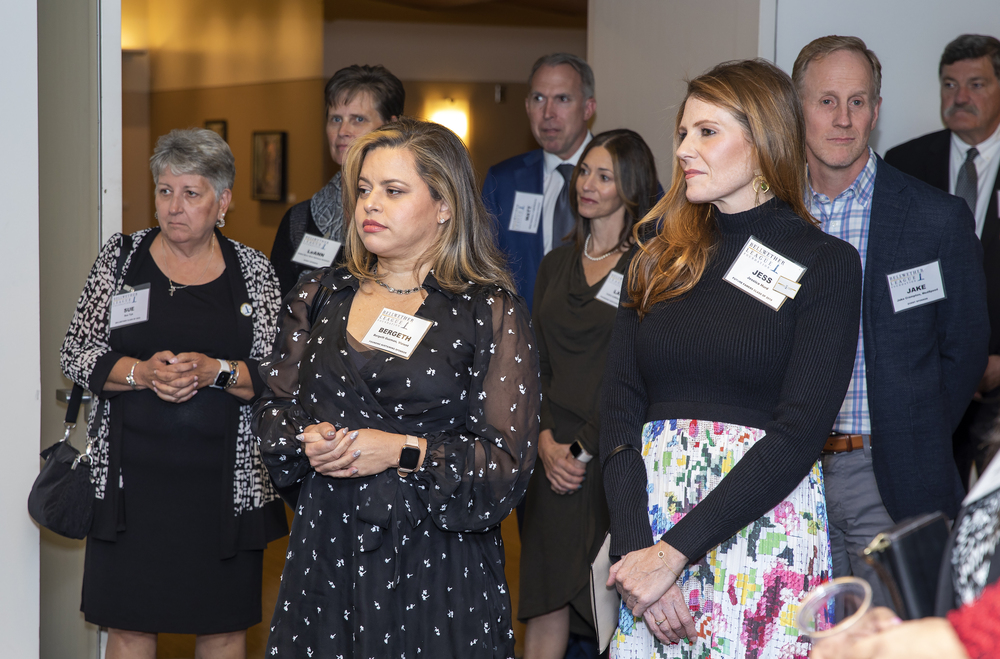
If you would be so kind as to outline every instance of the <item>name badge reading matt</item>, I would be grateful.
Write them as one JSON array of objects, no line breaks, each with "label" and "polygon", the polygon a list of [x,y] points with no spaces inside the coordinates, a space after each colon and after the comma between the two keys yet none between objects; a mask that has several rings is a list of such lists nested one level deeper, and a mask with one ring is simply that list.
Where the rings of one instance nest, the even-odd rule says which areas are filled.
[{"label": "name badge reading matt", "polygon": [[801,285],[798,282],[806,270],[805,267],[776,252],[751,236],[744,246],[740,254],[726,273],[724,280],[778,311],[786,299],[795,297]]},{"label": "name badge reading matt", "polygon": [[544,195],[517,191],[515,194],[514,203],[509,226],[510,231],[522,232],[536,234],[540,224]]},{"label": "name badge reading matt", "polygon": [[318,268],[331,266],[341,246],[340,242],[323,238],[312,234],[305,234],[291,261],[310,267]]},{"label": "name badge reading matt", "polygon": [[148,321],[150,284],[146,283],[135,287],[133,290],[120,293],[112,297],[111,307],[110,326],[111,330]]},{"label": "name badge reading matt", "polygon": [[941,269],[939,259],[926,264],[887,275],[889,289],[894,311],[896,313],[927,304],[946,298]]},{"label": "name badge reading matt", "polygon": [[623,282],[623,274],[612,270],[608,275],[605,281],[597,295],[596,299],[617,308],[619,305],[621,289]]},{"label": "name badge reading matt", "polygon": [[434,322],[387,308],[383,308],[380,314],[363,339],[362,344],[366,346],[380,350],[405,359],[409,358]]}]

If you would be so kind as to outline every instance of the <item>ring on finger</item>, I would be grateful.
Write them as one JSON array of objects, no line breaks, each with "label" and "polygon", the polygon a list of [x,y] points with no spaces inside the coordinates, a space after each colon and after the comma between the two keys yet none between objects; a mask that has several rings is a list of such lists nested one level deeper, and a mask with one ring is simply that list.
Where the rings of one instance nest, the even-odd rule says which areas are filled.
[{"label": "ring on finger", "polygon": [[662,625],[666,620],[667,619],[660,620],[656,620],[654,619],[655,624],[658,626]]}]

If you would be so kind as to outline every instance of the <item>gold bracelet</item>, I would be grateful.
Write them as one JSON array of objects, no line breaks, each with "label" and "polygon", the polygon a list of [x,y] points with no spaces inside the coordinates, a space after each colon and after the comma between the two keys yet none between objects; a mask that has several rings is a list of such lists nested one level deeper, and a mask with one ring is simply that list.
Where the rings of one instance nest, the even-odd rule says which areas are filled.
[{"label": "gold bracelet", "polygon": [[658,555],[661,560],[670,573],[674,575],[676,581],[680,581],[680,575],[672,569],[666,561],[664,551],[659,549]]}]

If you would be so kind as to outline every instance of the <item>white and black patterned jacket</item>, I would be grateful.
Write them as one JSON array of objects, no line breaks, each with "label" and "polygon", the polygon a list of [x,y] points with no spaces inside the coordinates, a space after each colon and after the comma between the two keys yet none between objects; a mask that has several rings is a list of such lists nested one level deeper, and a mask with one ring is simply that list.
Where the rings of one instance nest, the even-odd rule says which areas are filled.
[{"label": "white and black patterned jacket", "polygon": [[[60,365],[67,377],[100,395],[107,377],[117,360],[110,346],[109,308],[112,295],[123,287],[133,257],[144,241],[152,239],[158,232],[148,229],[131,234],[132,243],[117,279],[115,273],[123,245],[123,234],[115,234],[103,247],[89,274],[62,346]],[[248,300],[252,308],[252,360],[260,360],[271,352],[276,330],[276,319],[281,300],[277,281],[271,264],[261,252],[226,238],[217,232],[218,242],[229,267],[234,259],[240,270],[239,279],[246,290],[245,297],[234,291],[239,301]],[[252,405],[241,405],[234,460],[233,485],[234,517],[262,507],[279,498],[261,462],[257,445],[250,426]],[[106,409],[96,434],[92,468],[96,498],[102,500],[109,495],[108,481],[111,450],[109,443],[111,410],[115,400],[114,396],[106,399]],[[93,405],[89,422],[93,423],[101,406]],[[252,372],[256,384],[258,376]]]}]

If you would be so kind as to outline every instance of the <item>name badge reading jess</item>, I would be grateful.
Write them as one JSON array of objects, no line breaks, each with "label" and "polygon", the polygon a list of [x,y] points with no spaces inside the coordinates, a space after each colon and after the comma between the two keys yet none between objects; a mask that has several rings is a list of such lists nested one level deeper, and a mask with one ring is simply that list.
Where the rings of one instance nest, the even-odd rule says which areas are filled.
[{"label": "name badge reading jess", "polygon": [[623,274],[612,270],[607,277],[596,297],[599,300],[616,308],[618,307],[620,299],[621,289],[623,282]]},{"label": "name badge reading jess", "polygon": [[894,311],[896,313],[927,304],[946,298],[941,269],[939,259],[926,264],[887,275],[889,289]]},{"label": "name badge reading jess", "polygon": [[135,287],[130,291],[123,292],[113,296],[111,304],[110,326],[112,330],[131,325],[146,322],[148,318],[150,284],[146,283]]},{"label": "name badge reading jess", "polygon": [[362,340],[363,345],[380,350],[405,359],[409,358],[434,322],[384,307],[377,319]]},{"label": "name badge reading jess", "polygon": [[341,246],[340,242],[323,238],[312,234],[305,234],[291,261],[310,267],[318,268],[331,266]]},{"label": "name badge reading jess", "polygon": [[543,198],[542,194],[529,193],[517,191],[515,193],[514,204],[508,229],[512,231],[536,234],[539,228],[542,212]]},{"label": "name badge reading jess", "polygon": [[740,254],[726,273],[724,280],[778,311],[786,299],[795,297],[801,285],[798,282],[806,270],[805,267],[776,252],[751,236],[744,246]]}]

